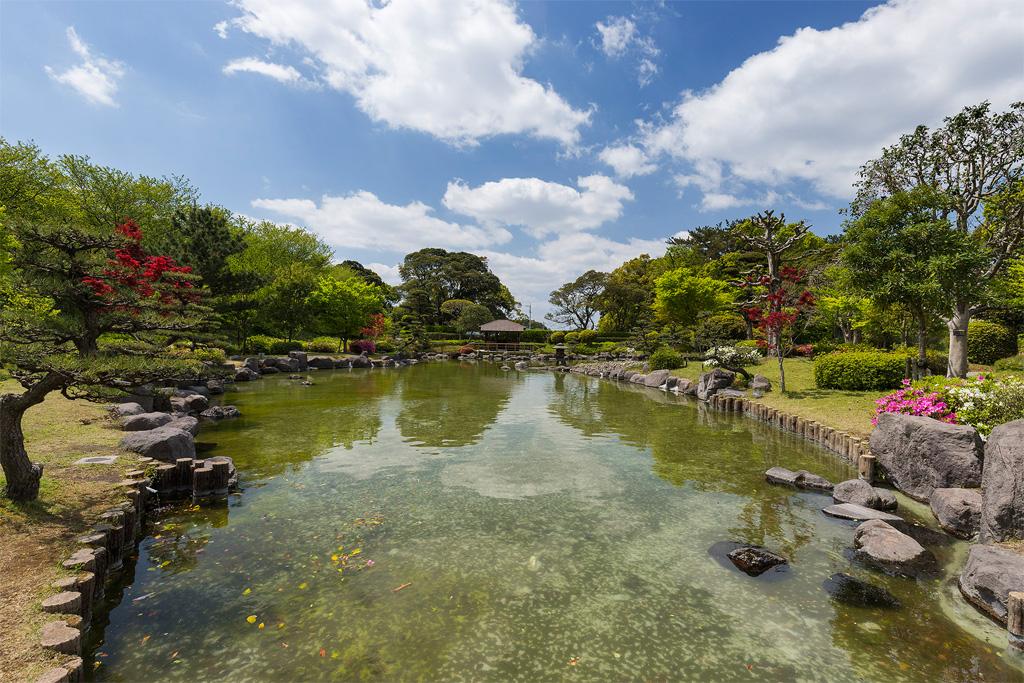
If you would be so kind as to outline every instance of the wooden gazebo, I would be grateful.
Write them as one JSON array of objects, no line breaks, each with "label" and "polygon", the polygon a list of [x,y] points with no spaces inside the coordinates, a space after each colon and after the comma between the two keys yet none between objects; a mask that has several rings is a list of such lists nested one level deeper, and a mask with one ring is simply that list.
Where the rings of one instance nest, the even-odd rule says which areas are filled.
[{"label": "wooden gazebo", "polygon": [[483,348],[490,350],[519,350],[523,326],[513,321],[505,319],[491,321],[479,327],[483,338]]}]

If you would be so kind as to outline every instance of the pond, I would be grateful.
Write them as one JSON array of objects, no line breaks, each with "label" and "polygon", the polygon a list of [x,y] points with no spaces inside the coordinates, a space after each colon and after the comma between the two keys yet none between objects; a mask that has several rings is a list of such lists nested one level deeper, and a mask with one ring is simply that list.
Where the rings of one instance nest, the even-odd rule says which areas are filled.
[{"label": "pond", "polygon": [[[205,428],[199,440],[217,443],[210,453],[234,457],[245,489],[222,505],[176,507],[154,524],[124,585],[108,590],[108,610],[91,630],[86,666],[92,679],[117,681],[300,680],[875,680],[966,681],[1020,678],[1005,652],[1005,633],[962,604],[953,582],[967,547],[959,541],[934,547],[944,574],[918,580],[881,575],[848,559],[855,525],[822,515],[827,496],[766,484],[762,473],[773,465],[813,471],[836,481],[854,476],[852,469],[818,447],[741,416],[711,412],[689,400],[654,390],[573,375],[503,372],[492,364],[438,362],[394,370],[312,372],[314,387],[277,377],[240,385],[224,398],[241,409],[243,417]],[[847,572],[885,587],[903,603],[896,611],[850,607],[833,602],[821,584],[835,572]],[[725,540],[763,545],[789,558],[789,570],[750,578],[708,550]],[[926,509],[900,497],[903,514],[931,525]]]}]

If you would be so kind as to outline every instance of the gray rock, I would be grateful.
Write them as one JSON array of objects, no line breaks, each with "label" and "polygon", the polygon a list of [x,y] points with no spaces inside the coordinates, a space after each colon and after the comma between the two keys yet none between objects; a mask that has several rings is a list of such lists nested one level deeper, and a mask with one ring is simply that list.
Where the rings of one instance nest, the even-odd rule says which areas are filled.
[{"label": "gray rock", "polygon": [[840,483],[835,486],[833,492],[833,499],[838,503],[849,503],[879,510],[893,510],[897,508],[898,503],[893,493],[884,489],[873,487],[866,481],[858,479],[852,479]]},{"label": "gray rock", "polygon": [[204,418],[216,420],[229,418],[240,417],[240,412],[235,406],[231,405],[224,406],[218,405],[209,408],[201,413],[200,416]]},{"label": "gray rock", "polygon": [[857,549],[856,556],[862,560],[883,569],[904,572],[912,572],[934,564],[934,556],[914,539],[898,530],[881,519],[872,519],[862,523],[855,531],[854,544]]},{"label": "gray rock", "polygon": [[199,412],[209,407],[209,399],[205,396],[195,393],[182,396],[176,396],[171,399],[172,408],[177,411],[186,413]]},{"label": "gray rock", "polygon": [[641,373],[637,373],[630,378],[630,382],[638,384],[644,384],[646,380],[646,375]]},{"label": "gray rock", "polygon": [[206,385],[208,390],[211,395],[219,395],[225,393],[224,383],[220,380],[214,380],[212,379],[207,381]]},{"label": "gray rock", "polygon": [[261,376],[258,372],[249,367],[242,367],[237,370],[233,379],[237,382],[253,381],[260,378]]},{"label": "gray rock", "polygon": [[528,370],[530,364],[526,361],[517,361],[514,366],[517,371],[523,371]]},{"label": "gray rock", "polygon": [[756,373],[750,383],[750,388],[753,390],[757,390],[763,392],[771,391],[772,387],[770,380],[764,376]]},{"label": "gray rock", "polygon": [[857,521],[872,520],[881,520],[886,521],[903,522],[902,518],[887,512],[876,510],[862,506],[849,503],[842,503],[829,506],[823,508],[823,512],[828,515],[839,518]]},{"label": "gray rock", "polygon": [[979,489],[956,488],[940,488],[933,491],[930,501],[931,510],[941,527],[950,534],[965,539],[971,538],[979,532],[983,501],[983,497]]},{"label": "gray rock", "polygon": [[281,373],[281,370],[275,365],[269,365],[261,368],[260,373],[264,375]]},{"label": "gray rock", "polygon": [[188,432],[195,436],[199,430],[199,421],[197,418],[190,415],[175,415],[168,426],[180,429]]},{"label": "gray rock", "polygon": [[894,609],[900,607],[900,602],[887,590],[844,573],[836,573],[824,581],[823,587],[833,599],[840,603],[858,607],[885,608]]},{"label": "gray rock", "polygon": [[319,369],[335,369],[335,362],[333,358],[322,356],[316,356],[308,359],[308,367]]},{"label": "gray rock", "polygon": [[670,374],[669,370],[655,370],[647,374],[644,381],[645,386],[650,387],[659,387],[666,382]]},{"label": "gray rock", "polygon": [[978,609],[994,620],[1005,625],[1007,620],[1007,603],[1009,591],[1024,591],[1024,556],[998,546],[982,545],[973,545],[971,549],[965,566],[959,578],[959,587],[964,597]]},{"label": "gray rock", "polygon": [[692,396],[696,396],[697,388],[698,384],[691,380],[682,378],[681,378],[676,382],[675,391],[680,394]]},{"label": "gray rock", "polygon": [[136,402],[127,402],[113,405],[110,409],[111,415],[116,418],[121,418],[138,415],[147,412],[143,406]]},{"label": "gray rock", "polygon": [[869,439],[871,450],[895,487],[915,499],[927,501],[934,489],[956,487],[971,488],[981,486],[982,464],[982,441],[976,430],[971,426],[947,424],[927,417],[892,413],[879,415],[878,424]]},{"label": "gray rock", "polygon": [[765,472],[765,479],[772,483],[788,485],[804,489],[823,491],[828,491],[833,488],[833,484],[825,478],[805,470],[793,471],[780,467],[773,467]]},{"label": "gray rock", "polygon": [[297,366],[295,370],[303,373],[308,367],[308,357],[306,352],[302,351],[289,351],[289,357],[295,360]]},{"label": "gray rock", "polygon": [[981,540],[986,541],[1001,541],[1024,538],[1024,420],[1017,420],[995,427],[989,436],[985,451],[984,469],[982,481],[982,491]]},{"label": "gray rock", "polygon": [[174,392],[173,396],[186,396],[194,394],[200,394],[209,398],[210,392],[206,386],[193,385],[178,390]]},{"label": "gray rock", "polygon": [[362,368],[364,369],[373,367],[371,361],[364,352],[358,356],[350,359],[352,368]]},{"label": "gray rock", "polygon": [[155,429],[171,422],[172,418],[170,414],[159,412],[151,412],[132,415],[121,420],[121,426],[122,430],[127,431],[142,431]]},{"label": "gray rock", "polygon": [[765,476],[766,480],[772,483],[796,486],[798,476],[796,472],[780,467],[773,467],[765,472]]},{"label": "gray rock", "polygon": [[697,398],[701,400],[707,400],[721,389],[729,387],[732,383],[736,374],[722,368],[714,368],[711,372],[703,373],[700,376],[696,392]]},{"label": "gray rock", "polygon": [[258,372],[260,368],[260,362],[258,358],[252,357],[247,357],[243,362],[243,366],[255,372]]},{"label": "gray rock", "polygon": [[669,377],[665,383],[665,389],[668,391],[674,391],[678,383],[679,379],[678,377]]},{"label": "gray rock", "polygon": [[121,447],[144,456],[172,463],[178,458],[195,458],[195,447],[193,435],[186,431],[170,426],[164,426],[156,429],[131,433],[121,440]]},{"label": "gray rock", "polygon": [[750,576],[758,576],[772,568],[788,564],[787,559],[760,546],[747,546],[734,549],[727,554],[728,559],[739,569]]}]

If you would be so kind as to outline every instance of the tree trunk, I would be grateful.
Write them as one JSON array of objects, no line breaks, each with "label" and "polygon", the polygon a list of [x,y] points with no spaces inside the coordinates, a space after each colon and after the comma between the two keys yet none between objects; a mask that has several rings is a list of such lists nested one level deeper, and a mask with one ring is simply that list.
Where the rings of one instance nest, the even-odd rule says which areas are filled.
[{"label": "tree trunk", "polygon": [[13,501],[24,502],[37,499],[43,468],[42,464],[31,462],[25,449],[22,422],[23,415],[29,408],[41,402],[49,392],[59,387],[64,379],[59,375],[51,373],[34,385],[23,394],[0,394],[0,462],[6,481],[4,495]]},{"label": "tree trunk", "polygon": [[780,343],[778,343],[776,349],[780,379],[780,393],[785,393],[786,389],[785,382],[785,376],[783,360],[783,351]]},{"label": "tree trunk", "polygon": [[927,366],[927,319],[925,315],[921,314],[918,320],[917,340],[918,354],[914,375],[914,379],[918,379],[924,375],[924,370]]},{"label": "tree trunk", "polygon": [[963,303],[958,303],[951,318],[946,322],[949,330],[949,349],[947,377],[965,377],[968,370],[967,343],[968,328],[972,312],[969,306]]}]

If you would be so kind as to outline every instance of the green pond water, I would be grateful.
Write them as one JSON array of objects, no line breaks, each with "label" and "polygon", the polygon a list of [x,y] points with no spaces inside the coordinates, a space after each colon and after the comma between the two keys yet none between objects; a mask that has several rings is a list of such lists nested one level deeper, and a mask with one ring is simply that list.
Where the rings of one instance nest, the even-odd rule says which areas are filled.
[{"label": "green pond water", "polygon": [[[962,603],[952,582],[967,549],[961,542],[934,545],[943,574],[918,580],[885,576],[850,560],[854,525],[822,515],[829,497],[766,484],[762,473],[772,465],[808,469],[837,481],[853,476],[853,470],[824,451],[744,417],[717,413],[663,392],[577,376],[502,371],[493,365],[447,362],[384,370],[314,372],[315,387],[277,377],[240,385],[223,398],[239,407],[244,417],[204,428],[199,440],[217,443],[211,453],[234,457],[245,490],[218,506],[177,506],[154,523],[124,584],[108,590],[108,608],[91,631],[86,664],[94,680],[130,681],[461,680],[481,681],[840,680],[978,681],[1022,678],[1005,649],[1005,634]],[[833,603],[821,583],[835,572],[847,572],[888,588],[903,604],[898,610],[855,608]],[[724,540],[764,545],[790,558],[789,570],[748,577],[708,550]],[[926,509],[900,497],[903,514],[931,526]]]}]

